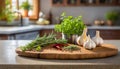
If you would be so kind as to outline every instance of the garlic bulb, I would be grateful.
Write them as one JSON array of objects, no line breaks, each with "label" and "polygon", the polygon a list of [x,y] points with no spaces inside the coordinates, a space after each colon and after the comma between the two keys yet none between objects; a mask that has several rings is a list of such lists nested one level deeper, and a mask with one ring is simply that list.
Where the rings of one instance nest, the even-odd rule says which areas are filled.
[{"label": "garlic bulb", "polygon": [[86,42],[88,38],[87,37],[87,29],[86,27],[83,31],[82,35],[77,38],[77,43],[78,45],[82,45],[83,46],[85,42]]},{"label": "garlic bulb", "polygon": [[88,49],[92,49],[96,48],[96,46],[95,42],[91,40],[90,35],[88,35],[88,41],[85,43],[84,48]]},{"label": "garlic bulb", "polygon": [[100,36],[100,32],[98,31],[96,31],[96,33],[95,37],[92,38],[92,39],[96,44],[97,46],[101,46],[101,43],[102,45],[104,41],[103,40]]}]

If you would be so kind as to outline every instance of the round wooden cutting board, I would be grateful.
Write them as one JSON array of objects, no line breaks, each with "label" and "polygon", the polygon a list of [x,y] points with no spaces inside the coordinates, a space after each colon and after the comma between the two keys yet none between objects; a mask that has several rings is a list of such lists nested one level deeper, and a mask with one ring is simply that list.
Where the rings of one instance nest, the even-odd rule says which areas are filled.
[{"label": "round wooden cutting board", "polygon": [[28,57],[40,58],[49,59],[81,59],[96,58],[101,58],[108,57],[112,56],[117,55],[118,51],[117,47],[113,46],[115,45],[108,44],[104,44],[100,47],[98,47],[92,50],[87,50],[84,48],[79,46],[80,50],[74,51],[65,51],[57,50],[53,48],[46,48],[39,52],[35,51],[29,51],[21,52],[23,51],[19,48],[16,49],[16,53],[18,53],[18,55]]}]

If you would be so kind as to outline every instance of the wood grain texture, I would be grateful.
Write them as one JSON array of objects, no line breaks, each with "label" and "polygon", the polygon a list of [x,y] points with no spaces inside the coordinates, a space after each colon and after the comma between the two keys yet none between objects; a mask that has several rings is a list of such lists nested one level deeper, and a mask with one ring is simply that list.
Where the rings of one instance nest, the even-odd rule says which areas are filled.
[{"label": "wood grain texture", "polygon": [[118,50],[114,45],[108,44],[104,44],[100,47],[98,47],[92,50],[87,50],[84,48],[80,46],[79,45],[80,50],[76,51],[68,52],[70,51],[63,51],[57,50],[53,48],[46,48],[41,51],[41,52],[29,51],[21,52],[23,51],[19,48],[16,49],[16,53],[18,53],[18,55],[28,57],[38,58],[49,59],[89,59],[93,58],[91,59],[96,58],[103,58],[112,56],[117,55],[118,51]]},{"label": "wood grain texture", "polygon": [[100,32],[100,36],[104,39],[107,40],[116,39],[114,40],[119,40],[120,38],[120,30],[118,29],[119,30],[115,29],[117,30],[111,29],[112,30],[108,29],[88,29],[88,34],[89,34],[93,37],[94,37],[97,30],[101,31]]},{"label": "wood grain texture", "polygon": [[[51,0],[51,5],[57,7],[62,6],[119,6],[120,5],[119,0],[108,0],[108,2],[106,2],[106,1],[102,3],[100,1],[102,0],[95,0],[95,2],[93,3],[89,3],[89,0],[85,0],[87,1],[84,3],[80,2],[83,0],[76,0],[76,3],[74,5],[72,4],[68,4],[68,0],[61,0],[64,2],[60,3],[59,2],[57,3],[53,3],[54,0]],[[104,1],[105,0],[103,0],[103,1]],[[112,2],[111,3],[111,1],[112,1]]]},{"label": "wood grain texture", "polygon": [[40,0],[33,0],[33,12],[31,16],[29,16],[30,19],[37,20],[39,18],[40,6]]},{"label": "wood grain texture", "polygon": [[5,7],[5,0],[0,0],[0,14]]},{"label": "wood grain texture", "polygon": [[8,35],[0,34],[0,40],[8,40],[9,35],[8,37]]}]

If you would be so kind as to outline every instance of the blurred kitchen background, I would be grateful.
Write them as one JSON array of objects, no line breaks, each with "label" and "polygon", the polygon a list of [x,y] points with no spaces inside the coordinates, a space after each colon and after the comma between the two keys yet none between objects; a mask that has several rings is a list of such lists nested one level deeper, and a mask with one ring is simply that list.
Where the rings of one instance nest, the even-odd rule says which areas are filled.
[{"label": "blurred kitchen background", "polygon": [[[52,4],[51,6],[51,0],[41,0],[41,12],[42,10],[45,14],[49,15],[50,11],[51,13],[53,18],[52,19],[53,22],[51,23],[58,23],[57,20],[61,14],[62,12],[66,12],[67,14],[68,15],[77,16],[81,15],[82,16],[85,23],[87,24],[91,24],[93,25],[95,20],[101,20],[106,21],[105,16],[107,12],[112,11],[118,11],[119,13],[120,9],[120,6],[113,3],[115,2],[113,2],[114,0],[100,0],[105,2],[99,4],[96,3],[88,4],[89,0],[83,0],[84,1],[86,1],[86,3],[82,3],[82,6],[81,4],[79,5],[75,4],[77,3],[73,4],[70,4],[63,6],[65,4],[61,5],[56,5]],[[119,20],[120,22],[120,18],[117,23],[116,24],[116,25],[120,25]],[[91,1],[98,1],[96,0],[90,0]],[[73,0],[76,2],[77,2],[77,0]],[[106,1],[107,1],[109,2],[107,4]],[[60,0],[55,0],[58,1]]]},{"label": "blurred kitchen background", "polygon": [[[28,13],[28,15],[25,15],[25,12],[24,5],[21,10],[21,7],[22,3],[26,1],[26,0],[9,0],[10,2],[10,10],[11,8],[14,13],[14,11],[18,13],[17,15],[19,16],[17,19],[18,22],[15,22],[15,21],[11,23],[6,22],[5,19],[1,19],[0,22],[0,39],[3,40],[12,40],[14,39],[19,40],[36,39],[34,38],[38,35],[43,36],[45,33],[48,34],[52,32],[53,32],[58,35],[56,36],[59,38],[61,37],[61,33],[58,33],[54,31],[54,25],[60,23],[60,15],[64,12],[66,12],[66,15],[76,16],[80,16],[81,15],[85,24],[88,26],[88,34],[90,34],[92,38],[95,34],[95,31],[98,30],[102,31],[101,32],[101,36],[105,39],[120,39],[120,17],[117,17],[120,16],[120,0],[27,0],[29,4],[32,6],[32,9],[29,8]],[[0,0],[1,4],[0,5],[0,11],[4,10],[5,2],[7,0]],[[114,23],[111,25],[107,24],[107,21],[108,19],[113,18]],[[117,16],[112,16],[112,13],[117,13]],[[1,15],[0,15],[1,18],[3,16]],[[0,13],[2,13],[1,11]],[[108,16],[108,18],[106,17]],[[22,22],[21,20],[22,18]],[[23,17],[20,17],[21,16]]]}]

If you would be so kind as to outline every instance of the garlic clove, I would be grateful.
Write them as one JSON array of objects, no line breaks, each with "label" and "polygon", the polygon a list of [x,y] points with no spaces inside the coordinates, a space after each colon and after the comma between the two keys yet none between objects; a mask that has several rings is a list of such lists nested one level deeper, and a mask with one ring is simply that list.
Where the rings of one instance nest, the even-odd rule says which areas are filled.
[{"label": "garlic clove", "polygon": [[96,33],[95,37],[92,38],[92,39],[96,44],[97,46],[101,46],[104,42],[104,41],[100,36],[100,31],[96,31]]},{"label": "garlic clove", "polygon": [[77,42],[78,45],[82,45],[83,46],[85,42],[86,42],[88,38],[87,37],[87,29],[86,27],[83,31],[82,35],[78,37]]},{"label": "garlic clove", "polygon": [[90,35],[88,35],[88,41],[84,44],[84,48],[89,49],[89,50],[92,49],[96,48],[96,46],[95,42],[91,40]]}]

